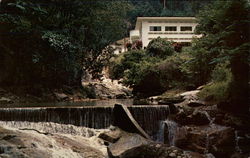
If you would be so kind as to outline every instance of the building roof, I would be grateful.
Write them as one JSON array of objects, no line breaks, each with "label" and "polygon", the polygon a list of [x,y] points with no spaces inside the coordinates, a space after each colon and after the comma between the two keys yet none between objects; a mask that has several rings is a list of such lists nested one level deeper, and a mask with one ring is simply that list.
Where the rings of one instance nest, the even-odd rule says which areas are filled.
[{"label": "building roof", "polygon": [[141,27],[142,20],[143,21],[151,21],[155,22],[159,21],[163,22],[161,21],[165,22],[163,21],[170,22],[176,22],[174,21],[178,22],[179,21],[196,22],[196,18],[194,17],[137,17],[137,21],[136,23],[135,30],[139,30]]}]

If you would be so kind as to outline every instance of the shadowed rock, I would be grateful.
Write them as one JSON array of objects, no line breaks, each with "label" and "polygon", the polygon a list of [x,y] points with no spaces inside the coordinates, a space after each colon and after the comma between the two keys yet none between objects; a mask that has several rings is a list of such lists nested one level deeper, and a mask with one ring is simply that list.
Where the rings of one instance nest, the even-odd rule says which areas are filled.
[{"label": "shadowed rock", "polygon": [[143,130],[134,118],[126,106],[118,104],[115,104],[113,113],[114,117],[114,125],[120,128],[125,131],[133,133],[137,133],[144,137],[148,139],[150,139],[150,138],[147,133]]}]

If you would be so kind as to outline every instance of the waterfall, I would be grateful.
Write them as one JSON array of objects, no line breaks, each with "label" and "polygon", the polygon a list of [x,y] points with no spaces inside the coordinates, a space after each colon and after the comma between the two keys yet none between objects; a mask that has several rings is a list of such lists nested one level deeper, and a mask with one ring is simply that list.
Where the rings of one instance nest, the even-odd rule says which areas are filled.
[{"label": "waterfall", "polygon": [[7,128],[7,129],[10,128],[22,130],[36,130],[43,133],[48,133],[52,134],[56,133],[61,134],[69,134],[74,136],[76,135],[86,137],[88,138],[89,137],[95,136],[99,133],[105,130],[103,129],[94,129],[90,128],[82,127],[71,125],[60,124],[51,122],[39,122],[13,121],[0,121],[0,126]]},{"label": "waterfall", "polygon": [[157,134],[156,142],[157,140],[157,142],[166,143],[170,145],[171,146],[175,146],[175,142],[177,135],[179,135],[181,131],[180,132],[180,128],[179,125],[175,122],[169,119],[168,119],[164,121],[161,121],[160,124],[160,128]]},{"label": "waterfall", "polygon": [[62,124],[72,124],[72,125],[88,127],[90,128],[101,129],[109,127],[112,123],[113,122],[112,117],[112,108],[110,107],[90,107],[86,108],[6,108],[0,109],[0,120],[3,121],[17,121],[38,122],[52,122]]},{"label": "waterfall", "polygon": [[179,125],[175,122],[171,120],[168,120],[164,122],[166,123],[168,130],[168,141],[170,146],[175,146],[175,142],[176,136],[178,133],[178,128],[179,130],[178,126]]},{"label": "waterfall", "polygon": [[128,107],[128,108],[135,119],[138,123],[145,131],[148,134],[155,140],[155,134],[156,136],[158,132],[160,127],[160,122],[166,120],[169,115],[169,106],[167,105],[162,105],[164,106],[159,105],[155,106],[151,106],[145,105],[147,106],[134,106]]},{"label": "waterfall", "polygon": [[[108,127],[114,123],[113,116],[113,106],[90,106],[86,107],[64,107],[58,108],[54,107],[32,108],[0,108],[0,121],[27,122],[25,124],[34,122],[45,123],[50,123],[65,124],[85,127],[97,129],[104,129]],[[138,105],[134,106],[128,106],[128,108],[135,119],[142,128],[151,136],[155,135],[159,129],[159,125],[160,121],[166,120],[169,114],[169,109],[168,105],[151,106],[151,105]],[[47,126],[51,126],[49,124],[43,124]]]},{"label": "waterfall", "polygon": [[235,130],[235,151],[241,154],[242,153],[242,149],[241,151],[239,144],[239,139],[242,138],[238,136],[238,132],[239,131]]},{"label": "waterfall", "polygon": [[206,138],[205,142],[206,140],[205,144],[206,150],[205,149],[204,154],[208,154],[209,152],[209,135],[210,134],[206,133],[206,137],[204,138]]}]

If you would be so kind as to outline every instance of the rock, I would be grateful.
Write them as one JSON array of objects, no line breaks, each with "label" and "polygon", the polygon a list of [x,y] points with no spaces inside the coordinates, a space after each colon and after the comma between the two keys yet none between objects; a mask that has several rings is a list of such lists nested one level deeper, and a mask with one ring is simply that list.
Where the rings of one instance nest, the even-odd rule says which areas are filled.
[{"label": "rock", "polygon": [[66,95],[67,94],[61,93],[54,92],[54,94],[58,101],[64,101],[68,99],[70,98]]},{"label": "rock", "polygon": [[137,133],[144,137],[148,139],[150,139],[150,138],[146,132],[145,132],[134,118],[127,107],[123,105],[117,104],[115,104],[113,111],[114,121],[114,125],[120,128],[125,131],[133,133]]},{"label": "rock", "polygon": [[233,154],[233,153],[235,150],[235,134],[233,129],[229,127],[225,127],[220,130],[215,130],[209,133],[209,151],[216,157],[228,157]]},{"label": "rock", "polygon": [[199,125],[197,126],[209,124],[211,120],[209,115],[206,111],[190,109],[185,108],[187,109],[183,109],[179,110],[179,113],[177,113],[174,119],[174,120],[180,124],[185,125]]},{"label": "rock", "polygon": [[187,158],[187,157],[181,149],[174,147],[169,147],[163,144],[156,143],[148,140],[137,134],[127,133],[126,133],[122,135],[122,136],[116,143],[112,144],[108,147],[108,152],[110,157],[113,158],[169,158],[173,157],[174,158],[176,157]]},{"label": "rock", "polygon": [[56,133],[53,133],[53,135],[47,135],[41,134],[37,132],[20,130],[12,128],[8,130],[4,128],[0,127],[0,157],[2,158],[6,157],[7,158],[35,158],[68,157],[74,157],[79,158],[77,157],[92,158],[105,158],[106,151],[104,151],[106,147],[102,145],[96,141],[100,139],[89,139],[85,137],[78,135],[68,135]]},{"label": "rock", "polygon": [[194,107],[205,106],[204,102],[197,100],[193,101],[189,101],[189,103],[187,105],[191,107]]},{"label": "rock", "polygon": [[[202,153],[202,154],[206,152],[211,153],[216,157],[230,157],[230,155],[232,155],[235,150],[234,130],[233,129],[229,127],[225,127],[213,124],[213,125],[197,127],[192,127],[194,126],[188,127],[186,125],[186,132],[185,137],[179,138],[176,143],[177,147],[179,147],[185,150],[189,150],[197,152]],[[181,141],[186,143],[178,143],[178,141],[181,142]]]},{"label": "rock", "polygon": [[201,90],[206,86],[204,85],[200,86],[197,88],[197,90]]},{"label": "rock", "polygon": [[108,153],[111,158],[124,158],[129,156],[127,155],[129,155],[136,154],[134,153],[136,149],[142,146],[150,143],[151,142],[141,136],[137,134],[128,134],[128,133],[124,135],[114,144],[111,144],[108,148]]},{"label": "rock", "polygon": [[116,130],[104,132],[99,135],[98,137],[106,141],[111,143],[115,143],[121,136],[121,131],[118,129],[116,129]]},{"label": "rock", "polygon": [[10,99],[5,97],[1,97],[0,100],[0,104],[10,104],[15,103]]},{"label": "rock", "polygon": [[202,111],[196,110],[196,112],[195,110],[191,116],[190,121],[191,119],[191,124],[198,125],[205,125],[210,123],[210,119],[209,116],[206,111]]},{"label": "rock", "polygon": [[195,100],[193,99],[197,99],[197,94],[201,91],[199,90],[195,90],[193,91],[188,91],[181,94],[179,95],[181,96],[185,99],[190,99],[188,100],[192,99]]},{"label": "rock", "polygon": [[175,158],[176,156],[176,154],[174,153],[170,153],[169,156]]},{"label": "rock", "polygon": [[181,96],[176,96],[174,97],[170,97],[162,98],[159,102],[159,104],[174,104],[183,102],[185,99]]},{"label": "rock", "polygon": [[91,89],[92,89],[95,94],[95,97],[101,99],[125,99],[130,98],[132,94],[132,90],[118,82],[118,80],[112,80],[108,78],[104,75],[100,80],[94,80],[89,78],[84,80],[83,79],[82,85]]}]

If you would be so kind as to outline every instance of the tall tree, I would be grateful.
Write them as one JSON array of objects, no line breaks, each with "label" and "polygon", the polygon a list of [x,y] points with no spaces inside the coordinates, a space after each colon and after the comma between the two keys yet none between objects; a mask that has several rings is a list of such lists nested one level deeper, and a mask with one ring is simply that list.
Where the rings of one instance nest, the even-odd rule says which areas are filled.
[{"label": "tall tree", "polygon": [[[250,8],[248,0],[228,0],[226,1],[217,1],[211,5],[210,5],[200,13],[198,17],[199,21],[199,25],[197,27],[197,33],[203,34],[203,37],[198,42],[196,46],[204,50],[199,53],[203,54],[207,62],[206,64],[215,64],[226,61],[229,61],[231,71],[233,75],[233,80],[230,87],[230,96],[225,104],[221,104],[223,108],[227,108],[244,112],[249,112],[249,69],[250,37],[249,26],[250,28]],[[197,55],[198,59],[200,59]]]},{"label": "tall tree", "polygon": [[58,86],[62,84],[72,84],[77,80],[79,81],[80,72],[83,66],[87,67],[92,64],[96,63],[98,57],[107,45],[123,37],[126,31],[126,14],[130,7],[128,3],[116,1],[100,1],[78,0],[43,0],[39,1],[35,0],[6,0],[1,3],[0,10],[0,36],[1,62],[3,66],[0,71],[5,72],[5,77],[0,77],[0,81],[3,85],[12,84],[22,85],[23,84],[42,84],[48,86]]}]

